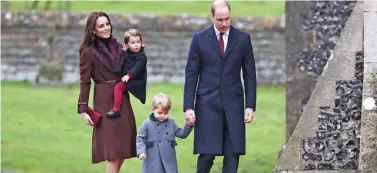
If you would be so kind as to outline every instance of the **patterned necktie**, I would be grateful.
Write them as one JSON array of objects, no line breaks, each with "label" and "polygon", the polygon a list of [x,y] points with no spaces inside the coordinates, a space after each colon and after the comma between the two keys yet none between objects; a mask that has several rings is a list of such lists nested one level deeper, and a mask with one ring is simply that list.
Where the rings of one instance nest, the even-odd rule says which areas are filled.
[{"label": "patterned necktie", "polygon": [[224,54],[224,45],[223,34],[225,34],[220,32],[219,41],[220,48],[222,53]]}]

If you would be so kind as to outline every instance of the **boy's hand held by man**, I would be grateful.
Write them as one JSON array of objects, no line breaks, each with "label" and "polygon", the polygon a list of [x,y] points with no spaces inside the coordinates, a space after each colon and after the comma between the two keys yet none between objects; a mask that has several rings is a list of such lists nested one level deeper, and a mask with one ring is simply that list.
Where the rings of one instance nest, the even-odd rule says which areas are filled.
[{"label": "boy's hand held by man", "polygon": [[194,125],[196,118],[195,119],[195,114],[194,110],[190,109],[189,109],[185,111],[185,117],[186,123],[190,126]]},{"label": "boy's hand held by man", "polygon": [[138,155],[140,156],[138,156],[140,160],[144,160],[146,158],[146,154],[142,153],[140,154]]}]

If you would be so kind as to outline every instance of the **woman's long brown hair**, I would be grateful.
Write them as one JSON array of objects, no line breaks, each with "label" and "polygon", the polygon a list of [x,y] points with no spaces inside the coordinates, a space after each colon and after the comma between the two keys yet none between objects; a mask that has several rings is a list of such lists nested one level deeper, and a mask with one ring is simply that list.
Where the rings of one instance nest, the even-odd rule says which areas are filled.
[{"label": "woman's long brown hair", "polygon": [[96,20],[100,17],[105,16],[108,20],[111,27],[111,35],[112,33],[112,24],[107,14],[103,12],[93,12],[88,16],[85,28],[84,35],[82,41],[80,45],[79,53],[81,54],[82,50],[86,47],[88,47],[92,46],[95,36],[93,33],[94,33],[96,24]]}]

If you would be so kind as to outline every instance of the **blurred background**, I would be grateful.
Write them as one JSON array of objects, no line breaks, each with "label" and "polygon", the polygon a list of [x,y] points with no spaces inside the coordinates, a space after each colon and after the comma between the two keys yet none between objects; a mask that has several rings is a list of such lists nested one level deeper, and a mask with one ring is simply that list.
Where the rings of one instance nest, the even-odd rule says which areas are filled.
[{"label": "blurred background", "polygon": [[[95,11],[103,11],[109,14],[113,24],[113,35],[122,43],[124,31],[130,28],[137,28],[142,32],[148,58],[148,75],[147,102],[144,106],[132,96],[131,100],[138,126],[150,113],[151,96],[163,91],[170,96],[173,104],[171,114],[178,124],[185,125],[182,110],[184,73],[189,45],[192,33],[208,27],[211,23],[210,16],[210,6],[212,1],[49,1],[1,1],[1,58],[2,130],[1,134],[2,156],[2,172],[45,173],[75,173],[104,172],[105,164],[91,165],[91,139],[92,129],[83,123],[81,117],[76,114],[77,105],[79,73],[78,64],[78,51],[88,13]],[[249,32],[251,36],[255,55],[258,83],[257,106],[256,119],[247,128],[247,155],[241,157],[239,173],[265,173],[273,171],[279,151],[285,142],[285,44],[284,39],[285,17],[285,1],[229,1],[232,11],[232,24],[236,27]],[[180,173],[190,173],[195,172],[197,156],[192,154],[193,148],[193,135],[184,140],[178,139],[177,156]],[[141,160],[131,159],[125,162],[120,172],[140,172]],[[211,172],[221,173],[222,158],[218,157]]]}]

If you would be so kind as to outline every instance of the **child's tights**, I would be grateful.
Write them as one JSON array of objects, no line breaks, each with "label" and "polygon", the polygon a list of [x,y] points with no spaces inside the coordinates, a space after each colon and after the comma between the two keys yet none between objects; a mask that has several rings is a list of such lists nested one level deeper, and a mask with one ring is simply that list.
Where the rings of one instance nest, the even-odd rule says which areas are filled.
[{"label": "child's tights", "polygon": [[[124,91],[125,91],[125,86],[123,82],[121,81],[117,83],[114,87],[114,104],[112,110],[116,109],[120,109],[121,104],[122,100],[122,96]],[[92,109],[93,108],[88,107],[88,109],[87,113],[90,114],[99,114]]]},{"label": "child's tights", "polygon": [[126,89],[124,83],[121,81],[117,83],[114,87],[114,104],[113,109],[120,109],[120,105],[121,107],[123,93],[125,90]]}]

